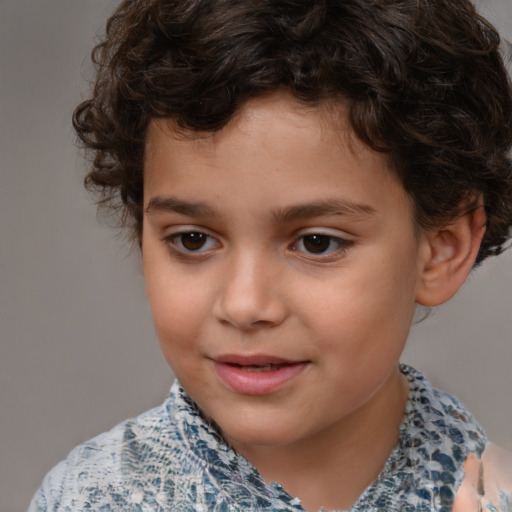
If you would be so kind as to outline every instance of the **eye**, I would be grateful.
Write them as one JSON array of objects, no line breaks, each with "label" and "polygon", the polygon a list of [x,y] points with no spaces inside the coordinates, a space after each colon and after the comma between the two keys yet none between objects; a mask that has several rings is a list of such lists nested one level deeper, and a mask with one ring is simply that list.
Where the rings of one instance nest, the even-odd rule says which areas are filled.
[{"label": "eye", "polygon": [[205,233],[198,231],[192,231],[188,232],[177,233],[166,237],[165,241],[175,249],[183,253],[202,253],[217,247],[218,243],[215,239]]},{"label": "eye", "polygon": [[352,242],[336,236],[325,234],[313,233],[311,234],[303,235],[296,241],[292,248],[294,250],[303,253],[308,256],[328,256],[335,255],[346,250],[350,246]]}]

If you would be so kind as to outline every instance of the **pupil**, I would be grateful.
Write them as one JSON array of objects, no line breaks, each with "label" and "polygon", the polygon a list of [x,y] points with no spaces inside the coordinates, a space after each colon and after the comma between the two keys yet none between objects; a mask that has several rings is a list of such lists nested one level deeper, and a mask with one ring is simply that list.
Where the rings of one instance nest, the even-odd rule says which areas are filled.
[{"label": "pupil", "polygon": [[304,238],[304,246],[309,252],[314,253],[323,253],[329,248],[330,244],[330,237],[325,235],[309,235]]},{"label": "pupil", "polygon": [[189,250],[197,250],[203,247],[206,241],[206,235],[202,233],[196,232],[181,234],[181,241],[184,247]]}]

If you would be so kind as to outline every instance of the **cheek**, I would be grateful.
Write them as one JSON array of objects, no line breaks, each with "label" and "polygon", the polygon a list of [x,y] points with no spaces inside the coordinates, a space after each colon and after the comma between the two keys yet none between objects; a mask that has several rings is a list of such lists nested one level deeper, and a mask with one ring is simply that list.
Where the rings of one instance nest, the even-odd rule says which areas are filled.
[{"label": "cheek", "polygon": [[194,294],[186,293],[180,293],[178,283],[174,281],[167,286],[161,281],[155,286],[148,282],[147,293],[151,308],[155,330],[162,354],[175,375],[183,383],[187,383],[187,374],[183,374],[182,370],[186,368],[187,372],[200,373],[195,367],[198,361],[197,355],[199,350],[199,343],[202,321],[199,305]]},{"label": "cheek", "polygon": [[181,271],[170,264],[169,259],[162,257],[145,258],[144,269],[146,293],[150,305],[157,336],[164,352],[191,345],[190,340],[196,338],[205,318],[205,313],[208,309],[205,292],[200,283],[186,276],[186,272]]},{"label": "cheek", "polygon": [[157,287],[147,287],[147,293],[157,334],[161,342],[174,342],[178,343],[182,340],[191,336],[198,330],[204,320],[202,311],[205,309],[202,303],[200,294],[193,290],[181,291],[178,283],[172,281],[167,288],[164,283],[158,283]]},{"label": "cheek", "polygon": [[330,352],[346,351],[352,357],[376,357],[386,346],[393,357],[397,357],[408,335],[415,307],[414,300],[414,281],[405,267],[401,267],[403,271],[394,270],[398,267],[392,264],[387,266],[383,265],[366,265],[360,273],[348,272],[342,279],[329,282],[329,294],[322,286],[310,292],[308,302],[315,307],[310,309],[313,314],[308,314],[310,326],[320,334],[323,350]]}]

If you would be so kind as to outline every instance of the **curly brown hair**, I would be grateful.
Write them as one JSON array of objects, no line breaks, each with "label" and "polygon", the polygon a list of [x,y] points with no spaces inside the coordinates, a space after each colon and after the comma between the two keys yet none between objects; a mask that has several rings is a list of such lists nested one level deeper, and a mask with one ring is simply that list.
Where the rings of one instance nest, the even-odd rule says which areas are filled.
[{"label": "curly brown hair", "polygon": [[388,153],[406,190],[414,200],[416,225],[425,228],[446,224],[483,197],[488,224],[476,263],[503,250],[512,226],[512,168],[509,152],[512,142],[512,92],[500,48],[500,37],[490,23],[479,15],[469,0],[241,0],[124,0],[108,21],[105,36],[91,53],[98,72],[92,96],[77,107],[72,122],[85,148],[90,151],[92,168],[84,180],[88,188],[98,194],[99,205],[121,213],[122,226],[129,222],[131,231],[140,242],[143,211],[143,163],[146,131],[151,118],[169,118],[188,130],[215,131],[225,126],[248,99],[284,87],[300,101],[310,105],[333,99],[349,104],[350,123],[360,139],[375,150]]}]

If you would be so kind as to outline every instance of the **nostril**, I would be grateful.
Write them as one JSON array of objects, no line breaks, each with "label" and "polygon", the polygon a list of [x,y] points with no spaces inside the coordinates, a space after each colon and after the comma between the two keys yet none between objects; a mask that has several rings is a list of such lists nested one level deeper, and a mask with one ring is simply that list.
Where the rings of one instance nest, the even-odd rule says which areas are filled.
[{"label": "nostril", "polygon": [[269,328],[281,323],[286,315],[286,307],[278,301],[271,302],[267,300],[260,307],[258,304],[238,303],[234,305],[225,301],[217,303],[214,309],[214,314],[221,323],[225,325],[230,325],[242,331],[251,331]]},{"label": "nostril", "polygon": [[253,253],[247,254],[245,253],[230,261],[230,265],[226,268],[216,301],[214,305],[213,313],[219,321],[225,325],[229,324],[243,331],[248,331],[270,327],[281,323],[286,313],[286,308],[281,296],[282,293],[276,282],[271,280],[272,271],[271,264],[263,259],[262,253],[256,258]]},{"label": "nostril", "polygon": [[242,331],[246,331],[247,332],[255,330],[267,328],[273,326],[274,324],[273,322],[266,320],[257,320],[253,321],[246,319],[244,320],[239,317],[232,316],[229,318],[221,318],[219,319],[222,324],[229,325],[233,326]]}]

